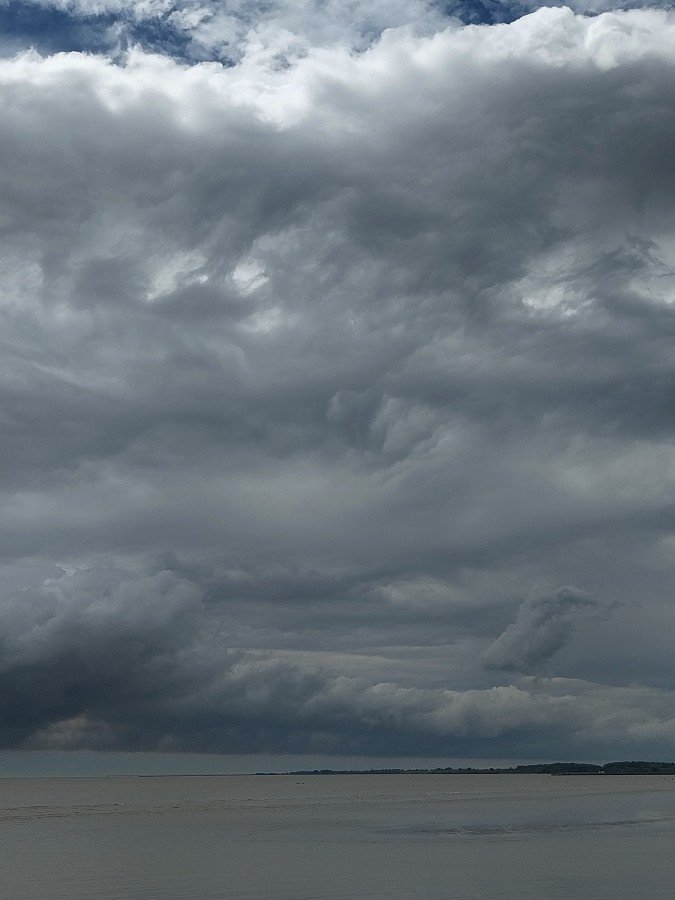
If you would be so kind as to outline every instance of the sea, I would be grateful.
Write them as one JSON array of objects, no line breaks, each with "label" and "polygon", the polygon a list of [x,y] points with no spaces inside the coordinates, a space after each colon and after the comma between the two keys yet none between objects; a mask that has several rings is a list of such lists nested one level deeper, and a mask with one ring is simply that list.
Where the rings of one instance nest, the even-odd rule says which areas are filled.
[{"label": "sea", "polygon": [[674,900],[675,884],[675,776],[408,775],[362,775],[57,778],[0,778],[0,897],[10,900],[65,900],[115,898],[270,900],[554,900]]}]

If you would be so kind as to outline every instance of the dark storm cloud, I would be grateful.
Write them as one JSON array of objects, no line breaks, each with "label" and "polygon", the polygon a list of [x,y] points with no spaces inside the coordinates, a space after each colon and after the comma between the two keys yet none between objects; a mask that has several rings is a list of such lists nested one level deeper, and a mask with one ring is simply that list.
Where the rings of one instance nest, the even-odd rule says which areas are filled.
[{"label": "dark storm cloud", "polygon": [[[112,749],[249,751],[253,750],[359,752],[446,752],[472,741],[510,740],[516,734],[539,729],[556,734],[564,727],[593,729],[592,716],[598,704],[596,698],[575,698],[555,691],[548,695],[509,686],[467,691],[416,688],[333,673],[265,653],[229,649],[219,621],[206,606],[197,587],[168,571],[136,572],[100,569],[77,573],[14,596],[2,608],[2,664],[0,674],[3,746],[56,749]],[[647,728],[650,721],[645,712],[632,708],[631,697],[616,697],[613,715]]]},{"label": "dark storm cloud", "polygon": [[[673,18],[652,9],[586,18],[558,8],[492,28],[454,26],[428,37],[395,27],[358,55],[341,28],[281,63],[261,37],[230,65],[186,65],[136,49],[120,60],[76,53],[41,57],[31,52],[0,63],[0,97],[5,136],[0,146],[2,356],[0,360],[0,542],[8,579],[2,611],[2,716],[5,745],[158,749],[396,751],[489,755],[550,749],[597,753],[623,739],[629,752],[671,753],[673,734],[668,646],[651,639],[655,620],[668,621],[672,577],[674,244],[675,59]],[[15,593],[18,565],[35,565],[36,582],[56,563],[68,574]]]}]

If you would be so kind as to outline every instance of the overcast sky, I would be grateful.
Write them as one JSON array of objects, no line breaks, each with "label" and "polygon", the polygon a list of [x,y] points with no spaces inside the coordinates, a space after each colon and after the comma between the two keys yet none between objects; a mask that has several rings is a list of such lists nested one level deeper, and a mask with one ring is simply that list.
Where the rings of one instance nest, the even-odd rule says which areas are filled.
[{"label": "overcast sky", "polygon": [[379,757],[589,759],[675,759],[675,605],[675,16],[665,7],[612,10],[610,1],[537,9],[535,3],[311,0],[145,0],[0,2],[0,740],[4,749]]}]

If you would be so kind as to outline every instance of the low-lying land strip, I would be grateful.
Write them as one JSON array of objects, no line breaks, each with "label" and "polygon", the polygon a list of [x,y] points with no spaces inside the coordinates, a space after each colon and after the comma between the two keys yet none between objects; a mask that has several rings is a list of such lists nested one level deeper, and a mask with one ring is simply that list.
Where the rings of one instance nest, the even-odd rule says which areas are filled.
[{"label": "low-lying land strip", "polygon": [[600,765],[584,763],[560,762],[523,765],[500,768],[449,767],[408,769],[400,768],[385,768],[340,770],[328,769],[300,770],[286,773],[290,775],[312,775],[399,774],[538,774],[561,775],[599,775],[603,774],[618,775],[675,775],[675,762],[621,761]]}]

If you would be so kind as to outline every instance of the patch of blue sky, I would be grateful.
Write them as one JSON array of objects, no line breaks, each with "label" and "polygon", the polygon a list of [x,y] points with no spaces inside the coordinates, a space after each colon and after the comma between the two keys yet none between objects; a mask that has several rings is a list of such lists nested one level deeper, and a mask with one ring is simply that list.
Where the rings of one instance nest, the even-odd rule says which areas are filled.
[{"label": "patch of blue sky", "polygon": [[110,51],[112,38],[111,29],[115,23],[115,17],[110,14],[82,17],[53,7],[13,2],[0,7],[0,45],[5,55],[32,48],[44,55],[60,52],[85,51],[96,53]]},{"label": "patch of blue sky", "polygon": [[[501,2],[501,0],[470,0],[470,2],[461,2],[461,0],[441,4],[443,11],[450,17],[457,19],[466,24],[486,24],[507,23],[515,20],[532,11],[533,5],[528,5],[518,2]],[[545,5],[558,5],[551,3]]]},{"label": "patch of blue sky", "polygon": [[157,16],[136,22],[123,14],[109,12],[93,15],[84,15],[50,6],[24,2],[12,2],[0,6],[0,47],[4,56],[32,48],[45,55],[61,52],[113,53],[127,50],[130,45],[137,44],[149,51],[180,58],[187,56],[190,35],[173,27],[166,17]]},{"label": "patch of blue sky", "polygon": [[158,16],[137,22],[125,22],[124,37],[127,44],[138,44],[148,51],[179,58],[185,58],[193,55],[188,51],[191,41],[191,37],[189,32],[175,28],[167,18],[162,16]]}]

